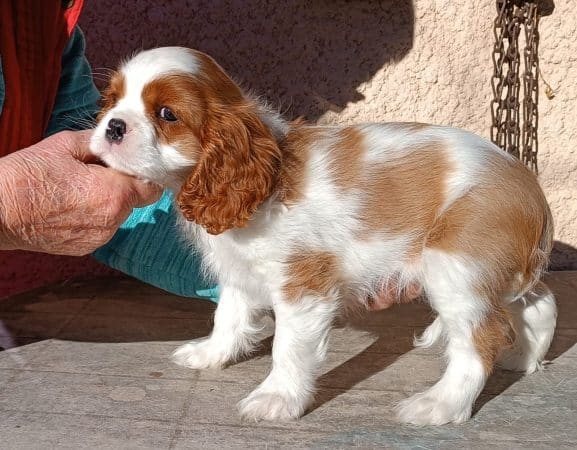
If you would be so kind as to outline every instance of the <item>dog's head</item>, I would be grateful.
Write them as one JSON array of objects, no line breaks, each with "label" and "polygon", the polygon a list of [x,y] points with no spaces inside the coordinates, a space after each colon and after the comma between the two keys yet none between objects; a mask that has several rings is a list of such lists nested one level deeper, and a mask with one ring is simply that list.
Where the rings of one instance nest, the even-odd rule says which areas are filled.
[{"label": "dog's head", "polygon": [[244,226],[258,207],[273,191],[278,177],[281,155],[271,118],[265,110],[245,95],[241,90],[210,57],[200,52],[178,47],[166,47],[141,52],[123,64],[112,77],[103,97],[103,106],[90,145],[91,151],[112,168],[168,187],[178,192],[177,202],[184,216],[204,227],[209,233],[217,234],[231,228]]}]

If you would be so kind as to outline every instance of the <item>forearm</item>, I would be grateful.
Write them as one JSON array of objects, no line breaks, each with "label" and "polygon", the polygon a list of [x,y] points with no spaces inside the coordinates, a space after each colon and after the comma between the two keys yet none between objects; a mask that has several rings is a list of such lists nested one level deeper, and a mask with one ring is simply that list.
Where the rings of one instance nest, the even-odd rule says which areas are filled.
[{"label": "forearm", "polygon": [[[0,250],[12,250],[16,248],[9,234],[7,222],[5,217],[6,201],[3,194],[0,191]],[[2,190],[1,186],[0,190]]]},{"label": "forearm", "polygon": [[16,197],[18,190],[17,176],[15,170],[8,157],[0,158],[0,250],[12,250],[20,248],[15,232],[18,227],[14,222],[16,217],[21,216],[17,210],[18,204]]}]

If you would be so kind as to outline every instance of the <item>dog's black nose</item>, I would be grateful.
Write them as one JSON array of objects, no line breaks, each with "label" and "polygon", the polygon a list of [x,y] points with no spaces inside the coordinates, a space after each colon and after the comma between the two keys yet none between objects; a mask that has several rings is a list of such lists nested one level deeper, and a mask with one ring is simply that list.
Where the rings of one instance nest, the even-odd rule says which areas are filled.
[{"label": "dog's black nose", "polygon": [[110,142],[121,142],[126,131],[126,123],[120,119],[112,118],[108,123],[107,128],[105,132],[106,139]]}]

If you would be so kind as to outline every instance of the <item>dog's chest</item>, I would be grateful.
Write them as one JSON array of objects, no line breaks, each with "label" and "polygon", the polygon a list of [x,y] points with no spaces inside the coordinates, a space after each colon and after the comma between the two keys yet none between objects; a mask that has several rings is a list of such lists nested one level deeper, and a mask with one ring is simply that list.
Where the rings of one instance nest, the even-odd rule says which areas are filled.
[{"label": "dog's chest", "polygon": [[280,262],[284,259],[278,242],[265,234],[247,236],[246,233],[228,232],[217,236],[206,235],[201,244],[205,261],[216,275],[230,280],[234,279],[244,283],[254,281],[261,285],[268,284],[268,280],[280,278]]},{"label": "dog's chest", "polygon": [[277,260],[280,256],[278,248],[271,240],[264,237],[254,237],[249,240],[225,239],[218,240],[215,246],[215,250],[219,258],[233,270],[237,267],[244,271],[256,274],[265,274],[271,267],[271,262]]}]

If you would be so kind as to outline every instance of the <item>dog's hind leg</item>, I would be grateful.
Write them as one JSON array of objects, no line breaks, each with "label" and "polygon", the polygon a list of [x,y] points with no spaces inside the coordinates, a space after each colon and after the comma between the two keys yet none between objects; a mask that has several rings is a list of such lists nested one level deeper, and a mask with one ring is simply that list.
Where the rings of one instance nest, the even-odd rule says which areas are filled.
[{"label": "dog's hind leg", "polygon": [[427,249],[424,261],[424,287],[431,305],[438,312],[438,317],[425,340],[435,340],[441,332],[446,343],[447,366],[444,374],[436,384],[425,392],[416,394],[398,404],[397,411],[400,421],[420,425],[439,425],[451,422],[458,423],[463,422],[470,418],[475,400],[482,390],[500,351],[510,342],[511,330],[506,311],[494,305],[489,295],[483,296],[482,291],[473,285],[481,276],[473,263],[468,264],[456,257],[439,251]]}]

